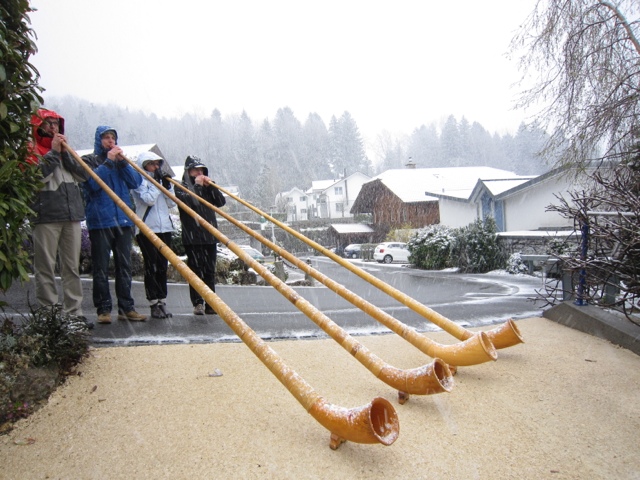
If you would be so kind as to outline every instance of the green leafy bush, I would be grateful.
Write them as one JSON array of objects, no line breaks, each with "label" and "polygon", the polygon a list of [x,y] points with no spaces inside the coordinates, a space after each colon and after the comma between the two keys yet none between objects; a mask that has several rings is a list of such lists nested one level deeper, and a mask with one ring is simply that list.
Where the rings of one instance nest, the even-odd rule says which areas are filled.
[{"label": "green leafy bush", "polygon": [[509,256],[506,267],[506,271],[511,274],[527,274],[529,271],[528,266],[524,262],[521,257],[521,252],[516,252]]},{"label": "green leafy bush", "polygon": [[28,26],[30,22],[27,14],[31,11],[28,0],[8,0],[3,2],[0,8],[0,57],[3,61],[0,65],[0,136],[3,140],[0,146],[0,227],[0,290],[7,290],[15,279],[27,280],[30,261],[27,249],[28,231],[24,220],[34,213],[30,207],[33,196],[41,187],[38,169],[26,161],[29,155],[29,142],[31,135],[30,117],[42,102],[40,88],[37,84],[38,72],[28,61],[29,57],[37,51],[32,31]]},{"label": "green leafy bush", "polygon": [[485,221],[477,220],[465,227],[455,229],[441,225],[431,225],[418,231],[408,243],[410,254],[409,260],[418,268],[436,270],[452,267],[458,268],[461,272],[476,273],[484,273],[496,269],[505,267],[505,258],[497,240],[497,228],[493,218],[489,218]]},{"label": "green leafy bush", "polygon": [[504,255],[498,243],[497,236],[497,227],[494,219],[490,217],[483,221],[479,219],[465,227],[456,230],[456,241],[451,252],[451,258],[455,259],[454,266],[458,267],[461,272],[470,273],[485,273],[495,269],[504,268],[506,263]]},{"label": "green leafy bush", "polygon": [[408,248],[410,252],[410,262],[418,268],[432,270],[437,270],[449,267],[451,262],[450,255],[451,251],[456,240],[454,229],[438,224],[426,227],[418,231],[408,243]]},{"label": "green leafy bush", "polygon": [[[80,318],[63,313],[61,304],[34,310],[27,316],[20,316],[13,319],[5,316],[0,327],[0,426],[28,415],[39,402],[46,399],[65,373],[69,371],[88,354],[90,342],[90,335],[84,322]],[[42,377],[29,377],[35,372],[41,375],[43,371],[48,375],[50,382],[41,381]]]}]

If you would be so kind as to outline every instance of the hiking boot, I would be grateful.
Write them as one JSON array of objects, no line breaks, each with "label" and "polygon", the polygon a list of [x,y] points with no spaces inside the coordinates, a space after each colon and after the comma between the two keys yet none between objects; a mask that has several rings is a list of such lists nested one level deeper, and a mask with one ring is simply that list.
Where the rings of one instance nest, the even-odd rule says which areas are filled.
[{"label": "hiking boot", "polygon": [[166,318],[166,315],[163,310],[161,304],[157,303],[150,306],[151,312],[151,317],[153,318],[162,319]]},{"label": "hiking boot", "polygon": [[125,313],[119,313],[118,318],[118,320],[141,321],[146,321],[147,317],[144,315],[140,314],[134,310],[130,311]]},{"label": "hiking boot", "polygon": [[167,313],[166,306],[164,303],[160,303],[160,307],[166,318],[169,318],[173,316],[172,313],[168,312]]},{"label": "hiking boot", "polygon": [[211,307],[207,304],[205,307],[204,313],[208,315],[217,315],[217,312]]},{"label": "hiking boot", "polygon": [[200,304],[196,305],[195,306],[193,312],[194,315],[204,315],[205,313],[204,305]]},{"label": "hiking boot", "polygon": [[110,324],[112,320],[111,319],[111,313],[109,312],[103,312],[105,313],[98,314],[97,322],[100,324]]}]

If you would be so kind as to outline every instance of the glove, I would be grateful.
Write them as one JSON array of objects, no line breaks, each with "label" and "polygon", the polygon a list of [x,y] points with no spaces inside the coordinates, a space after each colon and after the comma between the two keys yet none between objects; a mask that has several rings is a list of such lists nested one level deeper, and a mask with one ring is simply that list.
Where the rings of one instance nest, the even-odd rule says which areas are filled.
[{"label": "glove", "polygon": [[166,189],[170,189],[171,185],[170,178],[172,178],[168,175],[166,175],[162,177],[162,186]]}]

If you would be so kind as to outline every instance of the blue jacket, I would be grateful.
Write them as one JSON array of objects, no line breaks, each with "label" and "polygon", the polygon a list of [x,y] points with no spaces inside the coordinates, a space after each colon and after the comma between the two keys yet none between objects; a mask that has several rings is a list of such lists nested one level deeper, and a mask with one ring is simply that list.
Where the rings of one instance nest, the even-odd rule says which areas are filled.
[{"label": "blue jacket", "polygon": [[[99,126],[96,130],[93,154],[81,157],[118,197],[130,208],[134,209],[129,190],[138,188],[142,182],[142,176],[126,161],[115,162],[108,159],[107,152],[102,148],[101,135],[108,130],[113,131],[117,138],[117,132],[111,126]],[[130,227],[134,225],[133,221],[123,212],[94,179],[91,177],[83,184],[84,190],[86,221],[89,230],[102,229],[114,227]]]}]

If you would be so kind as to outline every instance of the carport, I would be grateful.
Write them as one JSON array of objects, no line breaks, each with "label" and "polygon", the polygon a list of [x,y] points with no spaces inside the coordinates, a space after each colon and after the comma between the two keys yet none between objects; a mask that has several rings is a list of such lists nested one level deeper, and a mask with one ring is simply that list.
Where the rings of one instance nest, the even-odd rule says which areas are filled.
[{"label": "carport", "polygon": [[373,243],[374,241],[375,232],[368,224],[354,223],[337,223],[329,225],[329,235],[332,240],[336,244],[337,248],[341,250],[348,245],[354,243]]}]

